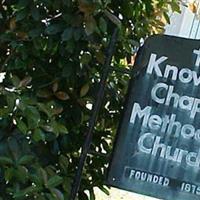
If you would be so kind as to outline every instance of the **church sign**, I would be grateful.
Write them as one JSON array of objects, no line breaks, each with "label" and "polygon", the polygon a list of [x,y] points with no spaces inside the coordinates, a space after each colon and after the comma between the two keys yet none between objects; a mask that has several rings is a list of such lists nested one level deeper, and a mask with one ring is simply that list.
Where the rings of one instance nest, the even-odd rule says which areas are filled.
[{"label": "church sign", "polygon": [[112,158],[107,179],[108,185],[127,190],[167,200],[200,200],[200,41],[161,35],[150,37],[139,51],[136,60],[134,76],[130,82],[129,89],[121,122],[118,131]]}]

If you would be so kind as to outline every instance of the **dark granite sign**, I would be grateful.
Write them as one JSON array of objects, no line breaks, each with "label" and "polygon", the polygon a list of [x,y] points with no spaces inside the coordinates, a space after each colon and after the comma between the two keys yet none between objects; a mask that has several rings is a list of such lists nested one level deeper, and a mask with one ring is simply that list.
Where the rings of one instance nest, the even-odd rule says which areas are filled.
[{"label": "dark granite sign", "polygon": [[153,36],[148,39],[138,53],[134,69],[137,76],[130,81],[129,90],[122,120],[121,120],[113,153],[113,157],[110,166],[108,176],[108,184],[120,188],[163,199],[172,200],[200,200],[200,41],[167,36]]}]

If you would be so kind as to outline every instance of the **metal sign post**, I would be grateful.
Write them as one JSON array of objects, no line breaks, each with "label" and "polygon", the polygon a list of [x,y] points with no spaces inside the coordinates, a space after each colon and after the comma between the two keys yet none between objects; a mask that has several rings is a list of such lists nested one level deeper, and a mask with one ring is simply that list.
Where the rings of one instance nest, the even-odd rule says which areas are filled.
[{"label": "metal sign post", "polygon": [[110,66],[112,58],[114,51],[115,46],[117,39],[118,32],[118,28],[116,28],[113,33],[108,49],[106,58],[105,63],[103,67],[103,72],[99,86],[99,90],[96,99],[96,101],[93,107],[92,114],[92,115],[89,122],[89,129],[87,135],[86,133],[86,138],[83,146],[79,162],[78,167],[74,180],[72,187],[70,198],[70,200],[75,200],[76,197],[80,186],[81,178],[82,173],[85,161],[87,157],[88,151],[89,151],[92,140],[92,135],[95,124],[103,101],[106,83],[109,74],[110,68]]}]

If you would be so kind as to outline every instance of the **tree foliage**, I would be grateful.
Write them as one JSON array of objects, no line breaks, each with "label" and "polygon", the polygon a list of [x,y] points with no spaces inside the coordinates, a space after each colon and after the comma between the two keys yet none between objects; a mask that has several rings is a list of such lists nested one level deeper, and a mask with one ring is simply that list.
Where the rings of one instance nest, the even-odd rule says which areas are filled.
[{"label": "tree foliage", "polygon": [[[88,127],[88,120],[91,115],[91,108],[94,103],[105,58],[105,51],[109,43],[114,28],[118,27],[120,31],[112,64],[117,69],[128,67],[132,57],[139,44],[141,38],[145,39],[150,34],[162,32],[165,22],[169,22],[168,10],[179,11],[178,0],[132,0],[128,1],[114,0],[2,0],[0,4],[0,73],[1,77],[0,90],[0,199],[7,200],[13,199],[20,200],[30,199],[45,200],[64,200],[68,199],[72,180],[74,175],[80,154],[80,149],[83,143]],[[103,107],[100,114],[95,128],[93,141],[83,173],[82,182],[78,198],[82,200],[95,199],[93,190],[95,186],[107,193],[107,189],[103,184],[105,170],[107,166],[112,140],[116,130],[123,101],[129,79],[127,75],[112,71],[109,76]]]}]

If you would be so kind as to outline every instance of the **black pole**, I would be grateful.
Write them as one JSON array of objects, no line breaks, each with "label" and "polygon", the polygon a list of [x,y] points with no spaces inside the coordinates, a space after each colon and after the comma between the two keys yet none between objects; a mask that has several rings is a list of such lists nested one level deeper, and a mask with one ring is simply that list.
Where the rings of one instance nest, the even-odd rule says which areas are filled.
[{"label": "black pole", "polygon": [[89,151],[92,140],[92,135],[95,124],[103,101],[106,83],[109,72],[109,68],[112,60],[112,58],[114,51],[118,33],[118,28],[115,28],[115,29],[112,35],[107,52],[105,63],[103,67],[103,71],[99,87],[99,91],[98,91],[95,103],[92,110],[92,115],[89,122],[89,127],[84,144],[82,148],[81,154],[79,162],[77,171],[75,175],[74,181],[72,185],[72,188],[70,196],[70,200],[75,200],[76,197],[80,186],[82,173],[86,158],[87,158],[88,151]]}]

